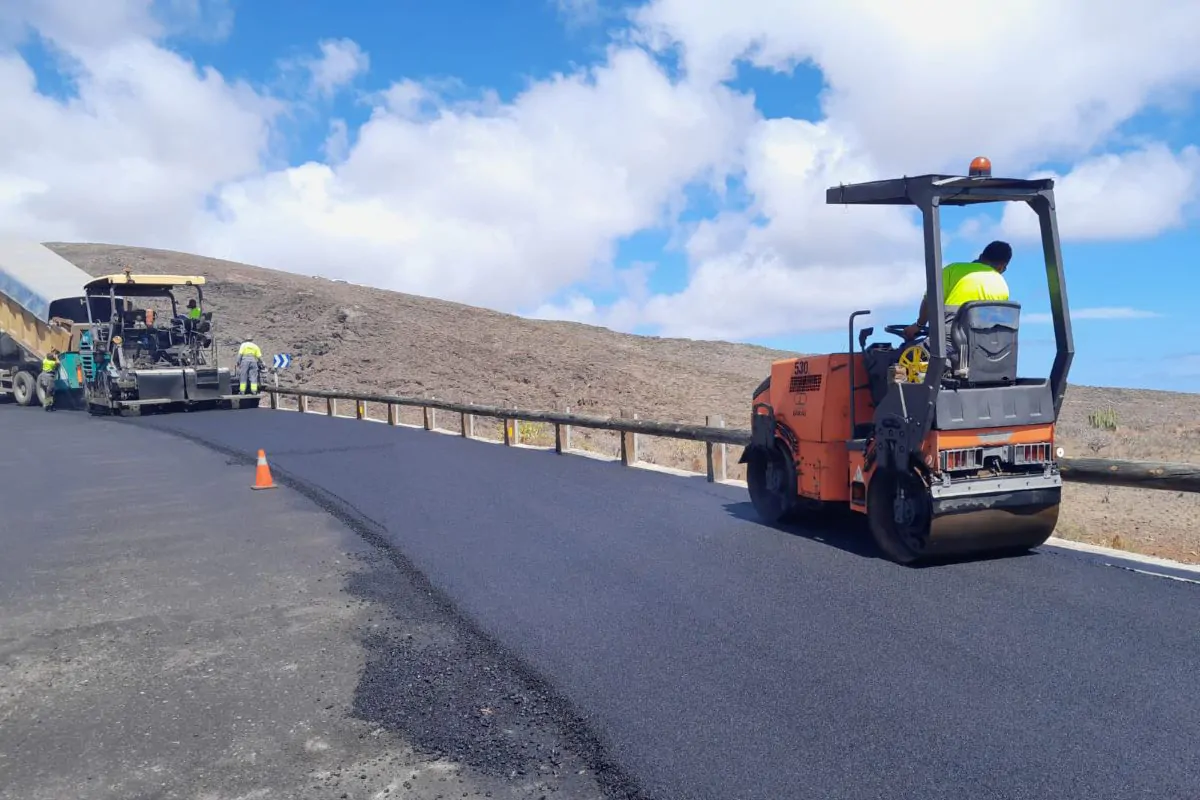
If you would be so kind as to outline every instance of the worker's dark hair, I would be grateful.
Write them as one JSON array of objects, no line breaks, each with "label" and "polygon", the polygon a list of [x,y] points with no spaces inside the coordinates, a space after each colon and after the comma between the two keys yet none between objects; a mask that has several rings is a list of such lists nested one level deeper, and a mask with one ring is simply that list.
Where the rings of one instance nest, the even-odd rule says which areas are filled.
[{"label": "worker's dark hair", "polygon": [[979,257],[979,261],[994,264],[1003,264],[1009,262],[1012,256],[1012,247],[1006,242],[997,240],[989,243],[984,249]]}]

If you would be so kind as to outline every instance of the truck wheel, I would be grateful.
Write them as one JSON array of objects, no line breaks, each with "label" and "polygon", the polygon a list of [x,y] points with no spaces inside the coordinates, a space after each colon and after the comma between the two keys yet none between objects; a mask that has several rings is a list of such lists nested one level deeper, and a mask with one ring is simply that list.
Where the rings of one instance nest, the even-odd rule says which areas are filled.
[{"label": "truck wheel", "polygon": [[17,403],[22,406],[28,406],[32,404],[37,396],[36,380],[30,371],[20,370],[13,377],[13,395]]}]

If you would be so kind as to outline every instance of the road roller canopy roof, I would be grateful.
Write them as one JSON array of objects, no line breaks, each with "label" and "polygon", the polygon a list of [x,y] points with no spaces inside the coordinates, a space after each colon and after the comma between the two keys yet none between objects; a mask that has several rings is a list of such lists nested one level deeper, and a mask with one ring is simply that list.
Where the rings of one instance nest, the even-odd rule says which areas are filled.
[{"label": "road roller canopy roof", "polygon": [[[942,206],[966,206],[995,202],[1021,202],[1027,204],[1038,220],[1042,247],[1036,249],[1044,261],[1055,340],[1055,356],[1049,377],[1056,419],[1061,408],[1074,349],[1057,221],[1054,182],[1052,178],[1024,179],[993,177],[991,160],[980,155],[971,161],[966,175],[926,174],[828,187],[825,202],[830,205],[910,205],[920,210],[924,244],[926,317],[928,322],[924,344],[929,353],[928,372],[918,388],[905,388],[906,400],[913,408],[933,409],[948,362],[950,322],[946,313],[940,218]],[[933,417],[919,414],[910,423],[907,433],[910,448],[919,448]],[[997,391],[1020,391],[1019,387],[1008,387]],[[925,391],[923,399],[915,395]]]},{"label": "road roller canopy roof", "polygon": [[900,205],[921,205],[921,198],[937,196],[940,205],[960,206],[992,202],[1026,201],[1054,188],[1054,179],[1035,179],[977,178],[936,174],[915,176],[836,186],[827,189],[827,204]]},{"label": "road roller canopy roof", "polygon": [[956,175],[931,174],[841,185],[827,189],[826,204],[885,205],[905,205],[926,206],[935,196],[939,205],[960,206],[992,202],[1027,201],[1054,189],[1054,182],[1052,178],[1032,179],[999,178],[991,176],[991,165],[988,159],[980,157],[972,160],[968,176]]},{"label": "road roller canopy roof", "polygon": [[87,283],[85,289],[88,294],[107,293],[111,287],[116,290],[120,296],[128,297],[167,296],[173,288],[188,286],[201,286],[205,284],[205,278],[200,276],[143,274],[121,273],[99,277]]}]

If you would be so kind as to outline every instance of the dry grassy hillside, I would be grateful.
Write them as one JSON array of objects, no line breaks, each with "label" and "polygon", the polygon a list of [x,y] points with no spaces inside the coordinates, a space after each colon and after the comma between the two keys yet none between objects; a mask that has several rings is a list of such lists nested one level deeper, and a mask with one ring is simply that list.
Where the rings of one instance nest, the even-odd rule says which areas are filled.
[{"label": "dry grassy hillside", "polygon": [[[627,410],[644,418],[699,423],[709,414],[723,415],[729,426],[746,427],[750,392],[765,375],[772,360],[789,354],[750,345],[641,337],[573,323],[536,321],[453,303],[167,251],[105,245],[52,243],[48,246],[94,276],[123,270],[203,274],[212,282],[206,289],[207,310],[213,311],[219,344],[230,363],[238,341],[252,337],[267,355],[284,351],[295,355],[294,369],[281,373],[280,384],[416,395],[527,408],[564,408],[602,416]],[[1069,390],[1060,427],[1061,442],[1071,454],[1200,462],[1200,399],[1197,395],[1073,386]],[[1200,496],[1071,485],[1058,534],[1200,563]],[[702,445],[651,439],[640,444],[643,458],[665,465],[702,470]],[[610,454],[618,452],[615,434],[575,432],[575,444]],[[543,437],[551,432],[526,429],[523,436]],[[479,434],[500,437],[480,421]],[[731,477],[742,478],[741,470],[731,467]]]}]

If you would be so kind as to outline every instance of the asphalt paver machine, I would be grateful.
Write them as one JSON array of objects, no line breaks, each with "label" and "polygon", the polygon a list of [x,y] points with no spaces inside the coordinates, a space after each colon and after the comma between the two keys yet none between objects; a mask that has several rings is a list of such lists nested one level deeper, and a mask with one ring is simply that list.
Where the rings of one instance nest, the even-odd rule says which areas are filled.
[{"label": "asphalt paver machine", "polygon": [[[162,411],[207,408],[253,408],[259,405],[261,394],[234,394],[230,368],[219,366],[211,312],[203,312],[197,320],[181,309],[176,292],[191,291],[203,310],[204,276],[137,274],[126,272],[92,279],[84,287],[88,311],[88,326],[80,333],[79,352],[83,372],[85,401],[91,414],[137,415],[146,410]],[[160,320],[149,303],[170,307],[170,317]]]}]

